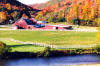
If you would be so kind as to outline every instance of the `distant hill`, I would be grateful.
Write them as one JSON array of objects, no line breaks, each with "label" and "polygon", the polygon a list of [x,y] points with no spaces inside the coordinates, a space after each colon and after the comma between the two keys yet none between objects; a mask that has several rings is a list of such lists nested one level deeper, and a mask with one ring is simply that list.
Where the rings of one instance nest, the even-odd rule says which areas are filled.
[{"label": "distant hill", "polygon": [[59,2],[65,1],[63,0],[51,0],[45,3],[37,4],[29,5],[32,7],[38,9],[42,9],[53,5]]},{"label": "distant hill", "polygon": [[38,15],[36,17],[37,20],[45,20],[49,22],[68,22],[72,24],[77,24],[75,23],[80,22],[80,25],[84,25],[97,26],[98,24],[99,21],[100,23],[100,6],[99,8],[100,4],[100,0],[51,0],[45,3],[32,5],[34,6],[31,7],[38,9],[42,9],[42,11],[38,12]]},{"label": "distant hill", "polygon": [[[98,26],[100,24],[99,22],[100,22],[100,7],[99,6],[100,6],[100,0],[51,0],[45,3],[41,3],[41,4],[33,4],[33,5],[28,5],[28,6],[24,4],[23,4],[16,0],[0,0],[0,11],[3,11],[3,13],[0,13],[1,14],[0,16],[2,16],[2,17],[0,17],[0,19],[1,19],[1,18],[4,19],[4,23],[6,19],[6,22],[7,22],[7,20],[10,20],[8,19],[9,17],[7,12],[7,10],[14,11],[14,13],[11,13],[11,16],[9,16],[14,18],[14,21],[19,20],[16,17],[18,17],[21,8],[27,8],[28,10],[34,18],[34,14],[36,14],[35,18],[38,20],[45,20],[49,22],[67,22],[71,24],[88,25],[88,26]],[[4,14],[4,16],[1,15]],[[26,17],[25,15],[22,15]],[[0,20],[1,23],[2,20]],[[7,16],[5,16],[6,14]],[[4,18],[2,18],[2,17],[4,17]],[[4,12],[6,12],[4,13]],[[6,18],[6,17],[8,17]]]},{"label": "distant hill", "polygon": [[[33,15],[37,12],[42,11],[38,9],[35,9],[18,1],[16,0],[0,0],[0,23],[5,23],[3,24],[7,23],[6,24],[8,23],[10,19],[14,21],[14,23],[17,19],[18,20],[19,15],[22,8],[26,9],[31,13],[29,14]],[[25,15],[24,14],[24,16],[25,16]],[[27,17],[27,16],[26,15],[26,17]]]},{"label": "distant hill", "polygon": [[[48,1],[47,3],[43,3],[43,4],[38,4],[37,5],[35,4],[35,5],[37,9],[42,9],[43,10],[38,13],[38,16],[35,18],[39,20],[47,20],[47,21],[51,21],[52,18],[55,17],[55,18],[58,18],[58,16],[60,16],[59,18],[62,17],[61,19],[56,19],[56,20],[54,19],[55,20],[54,22],[57,22],[57,21],[66,21],[66,19],[65,19],[65,13],[67,13],[70,8],[72,7],[72,0],[50,0],[50,1]],[[43,15],[44,17],[42,17]],[[33,7],[34,8],[34,7]],[[60,15],[61,15],[61,16]]]},{"label": "distant hill", "polygon": [[[3,7],[5,7],[6,4],[10,4],[10,5],[13,9],[16,9],[17,8],[18,10],[20,10],[20,7],[25,7],[25,8],[28,8],[29,10],[34,10],[35,11],[35,9],[33,9],[32,7],[29,6],[24,4],[16,0],[0,0],[0,5],[2,6],[2,5],[4,5]],[[17,7],[15,8],[15,7]],[[36,10],[37,11],[37,10]]]}]

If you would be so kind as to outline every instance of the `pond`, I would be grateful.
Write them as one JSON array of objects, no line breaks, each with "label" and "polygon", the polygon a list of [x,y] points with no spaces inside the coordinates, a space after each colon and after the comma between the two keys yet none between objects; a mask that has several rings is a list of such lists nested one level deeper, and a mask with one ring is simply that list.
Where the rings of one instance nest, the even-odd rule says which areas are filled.
[{"label": "pond", "polygon": [[28,58],[16,59],[4,60],[0,61],[0,66],[59,66],[72,65],[83,64],[87,64],[100,63],[100,56],[96,55],[76,55],[78,56],[73,56],[59,57],[45,58]]}]

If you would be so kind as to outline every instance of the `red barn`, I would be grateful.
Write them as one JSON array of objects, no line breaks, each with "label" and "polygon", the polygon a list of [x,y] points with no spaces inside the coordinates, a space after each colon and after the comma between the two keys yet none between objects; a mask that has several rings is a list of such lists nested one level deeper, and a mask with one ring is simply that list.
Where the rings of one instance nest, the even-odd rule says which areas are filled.
[{"label": "red barn", "polygon": [[22,18],[20,19],[14,24],[13,25],[13,26],[17,26],[17,29],[29,29],[42,30],[61,30],[72,29],[72,26],[62,25],[54,25],[44,24],[40,24],[36,22],[38,21],[33,18],[29,19]]}]

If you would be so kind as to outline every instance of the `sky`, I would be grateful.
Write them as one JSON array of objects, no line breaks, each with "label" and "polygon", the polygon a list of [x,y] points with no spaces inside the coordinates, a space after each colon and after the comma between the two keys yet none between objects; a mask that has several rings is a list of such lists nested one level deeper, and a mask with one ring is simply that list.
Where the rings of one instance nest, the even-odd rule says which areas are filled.
[{"label": "sky", "polygon": [[27,5],[32,4],[40,3],[44,3],[50,0],[17,0]]}]

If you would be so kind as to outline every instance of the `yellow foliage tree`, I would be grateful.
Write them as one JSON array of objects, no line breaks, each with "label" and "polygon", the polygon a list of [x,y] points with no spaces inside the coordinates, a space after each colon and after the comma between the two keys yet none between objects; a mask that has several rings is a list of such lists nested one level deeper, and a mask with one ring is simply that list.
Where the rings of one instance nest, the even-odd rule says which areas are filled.
[{"label": "yellow foliage tree", "polygon": [[99,5],[100,5],[100,0],[95,0],[96,4]]},{"label": "yellow foliage tree", "polygon": [[6,13],[4,12],[0,12],[0,23],[5,21],[7,18]]},{"label": "yellow foliage tree", "polygon": [[98,30],[97,36],[99,45],[100,43],[100,27],[99,26],[97,30]]},{"label": "yellow foliage tree", "polygon": [[84,7],[83,10],[81,18],[82,19],[88,20],[90,14],[90,10],[88,2]]},{"label": "yellow foliage tree", "polygon": [[59,12],[58,17],[64,17],[65,13],[65,10],[63,8],[63,10]]},{"label": "yellow foliage tree", "polygon": [[74,19],[80,18],[79,17],[79,3],[77,3],[77,0],[74,0],[73,5],[72,4],[73,8],[71,8],[66,17],[67,21],[70,22]]},{"label": "yellow foliage tree", "polygon": [[95,16],[95,12],[93,8],[94,7],[91,7],[91,11],[89,16],[89,20],[93,20]]},{"label": "yellow foliage tree", "polygon": [[[97,36],[99,45],[100,43],[100,18],[95,19],[97,20],[98,26],[99,26],[97,30],[98,30]],[[100,0],[95,0],[97,5],[97,16],[100,8]]]}]

